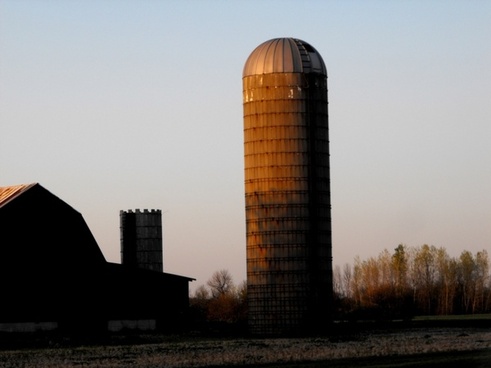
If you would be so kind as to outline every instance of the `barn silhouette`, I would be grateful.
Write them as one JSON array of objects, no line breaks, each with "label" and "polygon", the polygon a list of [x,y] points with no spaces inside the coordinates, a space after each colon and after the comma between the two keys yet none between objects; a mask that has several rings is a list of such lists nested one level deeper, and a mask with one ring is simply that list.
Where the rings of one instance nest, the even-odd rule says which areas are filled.
[{"label": "barn silhouette", "polygon": [[186,315],[189,303],[189,283],[192,278],[107,262],[82,215],[72,207],[37,183],[0,188],[0,331],[29,331],[56,329],[73,331],[98,330],[118,330],[124,327],[169,330],[181,327]]}]

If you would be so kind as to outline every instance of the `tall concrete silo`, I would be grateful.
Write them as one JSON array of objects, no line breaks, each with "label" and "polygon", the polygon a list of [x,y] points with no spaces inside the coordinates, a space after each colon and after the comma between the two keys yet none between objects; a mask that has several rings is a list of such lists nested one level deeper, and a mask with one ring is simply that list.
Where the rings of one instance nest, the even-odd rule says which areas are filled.
[{"label": "tall concrete silo", "polygon": [[137,268],[142,268],[159,272],[163,272],[163,257],[162,234],[162,227],[161,210],[153,210],[149,211],[146,209],[142,212],[137,208],[134,213],[132,210],[126,211],[120,211],[120,230],[121,252],[121,264]]},{"label": "tall concrete silo", "polygon": [[312,46],[302,40],[291,38],[276,38],[259,45],[248,57],[243,70],[243,88],[246,216],[248,305],[250,332],[258,334],[277,334],[315,331],[327,325],[331,318],[332,284],[332,255],[327,83],[327,71],[321,56]]}]

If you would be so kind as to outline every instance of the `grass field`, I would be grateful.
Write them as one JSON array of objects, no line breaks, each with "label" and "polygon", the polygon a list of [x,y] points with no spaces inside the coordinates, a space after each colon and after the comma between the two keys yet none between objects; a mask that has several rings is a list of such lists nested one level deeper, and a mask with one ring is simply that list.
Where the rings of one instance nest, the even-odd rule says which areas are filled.
[{"label": "grass field", "polygon": [[398,325],[383,329],[365,326],[342,334],[341,330],[335,335],[325,337],[285,338],[267,338],[199,336],[186,335],[174,336],[156,334],[118,334],[95,338],[68,338],[58,335],[17,335],[0,335],[0,367],[36,367],[40,368],[55,367],[109,367],[113,368],[128,367],[144,368],[159,367],[238,367],[291,368],[295,367],[316,368],[324,367],[335,368],[358,367],[372,368],[387,367],[446,367],[463,367],[467,368],[482,367],[491,367],[491,328],[465,327],[435,327],[430,323],[430,327],[410,327]]},{"label": "grass field", "polygon": [[[236,367],[240,366],[244,368],[260,367],[269,368],[322,368],[326,367],[333,368],[347,368],[351,367],[362,368],[392,368],[396,367],[405,368],[463,368],[491,367],[491,349],[472,351],[456,351],[410,355],[376,356],[357,358],[327,359],[312,361],[297,361],[266,363],[257,363],[251,364],[247,362],[219,365],[187,362],[187,364],[170,365],[163,359],[150,362],[148,357],[144,359],[137,359],[130,349],[114,354],[114,351],[101,352],[99,348],[89,348],[80,353],[79,349],[69,352],[46,350],[42,352],[30,350],[19,352],[12,352],[8,354],[2,354],[0,361],[0,367],[36,367],[40,368],[49,367],[146,367],[167,367],[171,366],[182,367]],[[158,354],[158,348],[151,354]]]},{"label": "grass field", "polygon": [[468,314],[466,315],[447,315],[425,316],[417,316],[412,319],[414,321],[461,321],[465,322],[472,321],[491,321],[491,314]]},{"label": "grass field", "polygon": [[298,362],[287,364],[272,364],[263,366],[266,368],[478,368],[491,367],[491,350],[479,351],[451,352],[439,353],[435,353],[401,356],[375,357],[352,359],[349,358],[337,360],[310,362]]}]

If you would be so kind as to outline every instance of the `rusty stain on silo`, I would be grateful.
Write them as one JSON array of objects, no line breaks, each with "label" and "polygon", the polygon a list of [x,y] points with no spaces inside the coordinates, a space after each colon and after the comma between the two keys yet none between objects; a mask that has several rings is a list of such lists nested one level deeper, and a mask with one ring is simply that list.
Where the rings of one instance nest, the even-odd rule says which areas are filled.
[{"label": "rusty stain on silo", "polygon": [[320,55],[309,43],[293,38],[276,38],[261,44],[251,53],[244,66],[243,81],[246,226],[247,248],[247,269],[249,324],[251,332],[259,334],[271,334],[312,331],[317,327],[326,325],[329,321],[332,296],[332,254],[327,85],[327,70]]}]

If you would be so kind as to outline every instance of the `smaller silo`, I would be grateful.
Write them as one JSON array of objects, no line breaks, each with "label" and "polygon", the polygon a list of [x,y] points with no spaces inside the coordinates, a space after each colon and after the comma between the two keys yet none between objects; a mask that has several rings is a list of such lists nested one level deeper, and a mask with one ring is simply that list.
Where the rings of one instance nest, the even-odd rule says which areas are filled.
[{"label": "smaller silo", "polygon": [[145,209],[142,213],[138,208],[133,212],[132,210],[124,211],[120,211],[121,260],[121,264],[133,267],[146,269],[154,271],[163,272],[162,223],[161,210],[150,210]]}]

